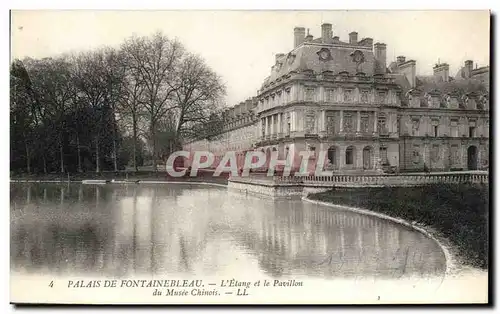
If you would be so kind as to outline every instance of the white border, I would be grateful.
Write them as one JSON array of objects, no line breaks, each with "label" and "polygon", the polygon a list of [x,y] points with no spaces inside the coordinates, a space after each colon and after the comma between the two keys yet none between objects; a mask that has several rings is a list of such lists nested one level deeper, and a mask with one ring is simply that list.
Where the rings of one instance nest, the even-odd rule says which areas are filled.
[{"label": "white border", "polygon": [[[4,45],[2,51],[3,69],[1,77],[4,99],[2,107],[5,113],[0,116],[5,120],[0,124],[3,128],[1,135],[3,147],[9,147],[9,127],[8,107],[9,83],[7,75],[8,71],[9,47],[8,43],[10,34],[8,9],[119,9],[123,10],[146,9],[249,9],[257,10],[274,9],[296,10],[303,9],[311,10],[331,9],[371,9],[375,10],[392,9],[406,10],[413,9],[425,10],[436,9],[492,9],[497,15],[500,10],[500,1],[492,0],[457,1],[453,0],[440,1],[430,0],[421,0],[416,2],[379,0],[374,2],[369,0],[345,1],[301,1],[293,0],[278,2],[272,2],[267,0],[241,1],[222,0],[217,2],[212,0],[185,0],[165,5],[164,1],[141,0],[115,0],[104,2],[100,0],[80,0],[76,1],[58,0],[47,0],[42,2],[38,0],[7,0],[0,3],[3,9],[1,16],[3,20],[1,33]],[[8,149],[5,149],[2,155],[3,166],[1,170],[4,178],[2,190],[5,205],[2,209],[3,235],[2,240],[3,257],[1,261],[3,271],[1,301],[6,313],[15,311],[9,303],[9,267],[10,261],[9,244],[10,234],[8,194],[9,186],[9,160]],[[109,313],[114,311],[120,313],[127,308],[114,309],[90,308],[91,312],[100,312],[104,310]],[[78,309],[64,309],[64,313],[76,313]],[[491,86],[490,90],[494,91],[498,90],[498,79],[495,86]],[[386,309],[382,308],[369,310],[385,313]],[[131,309],[135,312],[143,313],[147,309]],[[50,308],[38,309],[43,312],[50,312]],[[499,214],[496,214],[497,220],[494,225],[498,225]],[[498,43],[498,30],[494,36]],[[436,310],[424,309],[428,313]],[[255,309],[259,311],[267,311],[261,308]],[[418,307],[409,311],[419,311]],[[494,74],[499,73],[495,67]],[[498,25],[498,15],[495,21]],[[497,107],[496,113],[500,112]]]}]

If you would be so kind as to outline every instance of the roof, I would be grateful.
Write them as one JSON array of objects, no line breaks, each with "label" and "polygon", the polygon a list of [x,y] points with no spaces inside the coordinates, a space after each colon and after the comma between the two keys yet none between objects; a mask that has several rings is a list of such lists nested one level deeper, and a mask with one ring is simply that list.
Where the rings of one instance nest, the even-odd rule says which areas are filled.
[{"label": "roof", "polygon": [[394,61],[390,63],[388,67],[388,69],[391,73],[395,73],[397,70],[398,69],[397,62],[394,62]]},{"label": "roof", "polygon": [[479,80],[475,79],[468,79],[466,80],[454,80],[447,82],[438,82],[430,80],[422,80],[418,82],[416,88],[424,92],[438,91],[443,94],[447,94],[456,93],[461,94],[476,93],[483,94],[489,92],[489,87],[485,84]]},{"label": "roof", "polygon": [[[330,71],[335,74],[346,71],[355,75],[358,71],[364,73],[368,76],[373,75],[374,63],[374,58],[372,49],[368,49],[362,46],[355,48],[351,46],[347,47],[343,47],[337,44],[331,45],[318,44],[314,42],[304,43],[287,54],[277,58],[275,65],[272,68],[271,74],[264,82],[264,84],[275,80],[294,71],[297,72],[311,71],[318,74],[322,73],[326,71]],[[351,55],[355,50],[360,50],[364,56],[364,61],[358,68]],[[320,59],[319,52],[326,49],[330,57],[325,59]]]}]

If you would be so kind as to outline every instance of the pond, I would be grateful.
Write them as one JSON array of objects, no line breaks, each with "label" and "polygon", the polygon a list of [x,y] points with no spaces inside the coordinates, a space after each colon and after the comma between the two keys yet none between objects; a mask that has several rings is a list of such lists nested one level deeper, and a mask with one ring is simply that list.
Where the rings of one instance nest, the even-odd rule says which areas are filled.
[{"label": "pond", "polygon": [[84,276],[120,277],[152,275],[187,276],[223,276],[241,273],[263,275],[279,278],[303,276],[325,279],[364,277],[374,278],[429,277],[443,276],[446,266],[445,257],[437,243],[412,229],[387,221],[337,208],[319,206],[296,199],[275,199],[229,191],[222,187],[193,184],[121,185],[106,185],[11,183],[11,272],[26,274],[49,274],[53,276],[78,275]]}]

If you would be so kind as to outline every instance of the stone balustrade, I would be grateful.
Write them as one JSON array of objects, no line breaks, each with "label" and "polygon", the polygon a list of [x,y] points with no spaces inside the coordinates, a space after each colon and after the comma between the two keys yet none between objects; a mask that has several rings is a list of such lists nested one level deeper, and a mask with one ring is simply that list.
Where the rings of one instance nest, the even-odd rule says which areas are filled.
[{"label": "stone balustrade", "polygon": [[[451,172],[449,173],[408,174],[390,175],[343,175],[321,176],[309,176],[301,177],[303,185],[323,187],[328,186],[350,186],[354,187],[373,186],[414,186],[441,183],[463,183],[488,184],[489,176],[487,172],[455,173]],[[280,178],[280,182],[287,182],[287,180],[296,180],[296,177]]]},{"label": "stone balustrade", "polygon": [[249,192],[274,196],[290,196],[320,192],[336,187],[371,187],[394,186],[407,187],[441,183],[448,184],[468,183],[477,184],[488,184],[489,180],[489,176],[488,172],[482,171],[476,171],[464,173],[453,172],[443,173],[420,173],[391,175],[387,174],[375,175],[342,175],[320,176],[279,176],[269,177],[265,175],[253,175],[249,177],[230,177],[228,184],[229,188]]}]

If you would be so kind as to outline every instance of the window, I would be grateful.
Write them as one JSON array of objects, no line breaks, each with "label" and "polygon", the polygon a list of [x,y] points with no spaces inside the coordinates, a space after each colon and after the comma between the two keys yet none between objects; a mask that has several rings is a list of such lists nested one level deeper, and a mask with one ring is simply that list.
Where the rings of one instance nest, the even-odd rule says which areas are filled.
[{"label": "window", "polygon": [[327,155],[328,153],[328,161],[332,164],[336,164],[336,149],[334,147],[330,147],[328,150]]},{"label": "window", "polygon": [[378,94],[378,99],[380,103],[385,103],[386,99],[386,92],[384,91],[379,91]]},{"label": "window", "polygon": [[382,165],[384,165],[388,164],[387,149],[386,147],[380,147],[380,156]]},{"label": "window", "polygon": [[361,117],[360,124],[361,130],[359,130],[363,133],[368,133],[369,131],[369,116],[366,114],[362,114]]},{"label": "window", "polygon": [[458,119],[452,119],[451,122],[451,136],[454,137],[458,137]]},{"label": "window", "polygon": [[288,103],[291,101],[291,92],[289,88],[285,90],[285,102]]},{"label": "window", "polygon": [[434,132],[434,137],[438,137],[438,126],[436,125],[433,126]]},{"label": "window", "polygon": [[314,101],[314,97],[315,89],[313,88],[307,88],[306,91],[306,101]]},{"label": "window", "polygon": [[435,162],[439,161],[439,145],[434,144],[432,147],[431,152],[431,161]]},{"label": "window", "polygon": [[454,166],[460,162],[460,153],[458,145],[452,145],[451,148],[451,161]]},{"label": "window", "polygon": [[420,119],[418,118],[416,118],[412,120],[412,135],[414,136],[418,136],[419,134],[419,129]]},{"label": "window", "polygon": [[386,135],[387,135],[388,132],[386,126],[386,118],[384,117],[378,117],[377,124],[377,126],[379,134]]},{"label": "window", "polygon": [[347,147],[345,155],[346,165],[353,165],[354,153],[353,148],[351,147]]},{"label": "window", "polygon": [[329,135],[333,135],[335,132],[335,117],[332,115],[328,115],[327,118],[327,134]]},{"label": "window", "polygon": [[470,138],[475,137],[475,127],[471,126],[469,128],[469,136]]},{"label": "window", "polygon": [[343,120],[344,124],[343,129],[344,127],[344,132],[349,133],[354,132],[353,119],[353,117],[351,113],[344,113],[344,117]]},{"label": "window", "polygon": [[326,92],[326,101],[330,101],[333,102],[334,100],[334,90],[332,89],[328,89]]},{"label": "window", "polygon": [[344,92],[344,102],[351,102],[352,100],[353,95],[353,91],[350,89],[345,89]]},{"label": "window", "polygon": [[305,127],[307,129],[305,130],[307,134],[311,134],[314,133],[315,127],[315,113],[312,111],[308,111],[306,117],[306,123]]},{"label": "window", "polygon": [[291,128],[291,118],[289,113],[288,112],[286,116],[287,122],[287,128],[286,130],[287,136],[290,136]]},{"label": "window", "polygon": [[361,102],[364,103],[368,103],[368,90],[362,90],[361,93]]},{"label": "window", "polygon": [[420,161],[420,147],[418,145],[414,145],[413,156],[413,163],[419,163]]}]

